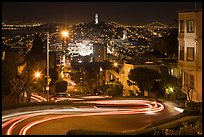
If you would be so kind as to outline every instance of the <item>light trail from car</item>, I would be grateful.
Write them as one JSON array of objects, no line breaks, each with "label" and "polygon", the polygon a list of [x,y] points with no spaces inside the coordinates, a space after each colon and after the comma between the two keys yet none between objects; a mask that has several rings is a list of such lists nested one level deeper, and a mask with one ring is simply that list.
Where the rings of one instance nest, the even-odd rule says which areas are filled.
[{"label": "light trail from car", "polygon": [[[57,119],[67,118],[74,117],[90,116],[109,115],[119,115],[124,114],[122,115],[137,114],[141,114],[148,113],[146,114],[155,113],[161,111],[165,108],[164,107],[161,103],[155,101],[143,100],[98,100],[94,101],[81,101],[78,103],[91,103],[92,105],[93,106],[87,105],[88,106],[71,107],[67,108],[63,107],[63,108],[54,109],[54,108],[50,109],[35,111],[22,112],[18,113],[8,116],[3,116],[1,120],[6,122],[2,123],[2,129],[8,127],[7,132],[6,130],[6,135],[10,135],[13,134],[13,130],[23,121],[30,118],[42,115],[46,116],[41,119],[36,120],[30,122],[21,128],[19,135],[26,135],[27,131],[34,126],[41,123]],[[48,115],[53,115],[54,114],[55,115],[51,117]]]},{"label": "light trail from car", "polygon": [[35,94],[31,94],[31,98],[32,98],[39,102],[46,101],[48,100],[43,97]]}]

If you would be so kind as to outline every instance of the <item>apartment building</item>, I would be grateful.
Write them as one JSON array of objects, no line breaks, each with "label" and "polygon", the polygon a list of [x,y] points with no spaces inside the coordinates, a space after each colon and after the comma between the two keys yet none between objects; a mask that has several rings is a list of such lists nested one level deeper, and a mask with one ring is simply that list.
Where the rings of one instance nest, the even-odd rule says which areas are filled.
[{"label": "apartment building", "polygon": [[189,10],[187,11],[179,11],[178,14],[178,63],[178,67],[182,69],[182,87],[181,91],[187,94],[187,102],[191,102],[195,104],[201,104],[202,102],[202,10]]}]

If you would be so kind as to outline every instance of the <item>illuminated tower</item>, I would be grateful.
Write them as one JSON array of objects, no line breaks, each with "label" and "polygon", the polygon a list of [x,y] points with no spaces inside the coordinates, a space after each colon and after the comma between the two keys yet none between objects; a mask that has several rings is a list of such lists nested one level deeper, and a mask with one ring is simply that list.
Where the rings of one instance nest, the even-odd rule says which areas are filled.
[{"label": "illuminated tower", "polygon": [[127,38],[127,31],[124,30],[123,32],[123,36],[122,40],[126,40]]},{"label": "illuminated tower", "polygon": [[98,14],[95,14],[95,24],[98,24]]}]

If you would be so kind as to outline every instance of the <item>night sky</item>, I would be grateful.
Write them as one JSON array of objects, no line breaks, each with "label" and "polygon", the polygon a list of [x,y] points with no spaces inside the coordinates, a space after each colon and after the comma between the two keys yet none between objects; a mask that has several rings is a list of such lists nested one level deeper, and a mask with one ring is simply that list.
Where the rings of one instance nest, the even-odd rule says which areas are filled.
[{"label": "night sky", "polygon": [[[182,10],[188,10],[195,9],[195,2],[2,2],[2,20],[10,21],[25,21],[29,22],[33,21],[38,22],[54,22],[70,24],[75,24],[81,22],[87,22],[94,21],[94,17],[95,13],[99,13],[99,21],[101,20],[107,22],[116,21],[114,22],[120,23],[126,25],[143,25],[158,21],[165,24],[174,24],[177,17],[177,11]],[[197,2],[197,8],[202,8],[202,3]]]}]

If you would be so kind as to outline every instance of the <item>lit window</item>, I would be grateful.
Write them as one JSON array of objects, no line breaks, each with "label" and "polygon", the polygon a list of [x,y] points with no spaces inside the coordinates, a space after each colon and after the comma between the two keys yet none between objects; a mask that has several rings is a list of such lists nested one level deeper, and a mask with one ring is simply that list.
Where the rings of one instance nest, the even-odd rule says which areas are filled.
[{"label": "lit window", "polygon": [[113,75],[110,75],[110,79],[112,80],[114,78]]},{"label": "lit window", "polygon": [[5,52],[6,51],[2,52],[2,60],[6,59],[5,58]]},{"label": "lit window", "polygon": [[184,60],[184,47],[180,46],[180,60]]},{"label": "lit window", "polygon": [[187,47],[187,61],[194,61],[194,47]]},{"label": "lit window", "polygon": [[180,24],[179,31],[180,33],[184,33],[184,20],[180,20]]},{"label": "lit window", "polygon": [[188,20],[187,19],[186,24],[187,33],[194,33],[194,21],[192,20]]},{"label": "lit window", "polygon": [[173,71],[174,72],[172,68],[171,70],[171,75],[173,75]]}]

